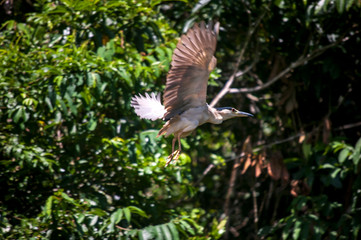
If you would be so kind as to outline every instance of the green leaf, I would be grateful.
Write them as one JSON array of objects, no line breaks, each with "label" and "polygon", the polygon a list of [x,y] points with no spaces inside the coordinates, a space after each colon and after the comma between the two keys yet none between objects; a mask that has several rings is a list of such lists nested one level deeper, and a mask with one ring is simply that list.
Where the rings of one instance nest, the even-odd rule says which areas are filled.
[{"label": "green leaf", "polygon": [[299,238],[301,231],[302,222],[299,220],[297,220],[294,225],[293,233],[292,238],[292,239],[297,240]]},{"label": "green leaf", "polygon": [[352,159],[355,166],[357,166],[361,157],[360,154],[360,150],[355,150],[355,151],[352,155]]},{"label": "green leaf", "polygon": [[95,88],[97,84],[97,83],[100,79],[100,77],[98,73],[90,72],[88,72],[87,75],[87,85],[92,88]]},{"label": "green leaf", "polygon": [[348,11],[350,9],[354,2],[354,0],[346,0],[346,10]]},{"label": "green leaf", "polygon": [[180,220],[179,222],[182,228],[185,229],[185,230],[193,235],[195,235],[195,232],[191,225],[186,221],[184,220]]},{"label": "green leaf", "polygon": [[361,151],[361,137],[357,142],[355,146],[355,150],[357,151]]},{"label": "green leaf", "polygon": [[68,109],[65,103],[61,97],[59,96],[58,95],[56,102],[57,100],[57,104],[60,104],[60,106],[64,115],[67,116],[68,116]]},{"label": "green leaf", "polygon": [[306,206],[307,202],[307,197],[303,196],[299,196],[295,199],[294,200],[296,204],[295,207],[297,210],[301,210]]},{"label": "green leaf", "polygon": [[[163,237],[161,225],[156,226],[152,227],[154,231],[156,234],[156,240],[163,240]],[[167,237],[166,239],[168,239]]]},{"label": "green leaf", "polygon": [[129,208],[127,207],[128,208],[123,208],[124,213],[125,217],[129,224],[130,224],[131,220],[131,213]]},{"label": "green leaf", "polygon": [[350,152],[350,150],[346,148],[345,148],[339,153],[338,160],[340,164],[344,163],[344,162],[348,156]]},{"label": "green leaf", "polygon": [[306,159],[308,159],[310,157],[311,153],[311,144],[308,144],[304,142],[302,146],[303,153]]},{"label": "green leaf", "polygon": [[300,239],[308,239],[309,234],[310,230],[311,229],[312,229],[310,225],[311,225],[309,221],[304,221],[302,224],[302,228],[300,234]]},{"label": "green leaf", "polygon": [[118,224],[121,220],[123,216],[123,210],[121,209],[119,209],[113,213],[110,218],[111,223],[114,224]]},{"label": "green leaf", "polygon": [[172,223],[168,223],[167,225],[171,233],[172,237],[171,239],[175,240],[179,240],[180,238],[179,239],[179,234],[177,229],[175,225],[173,224],[175,223],[170,222]]},{"label": "green leaf", "polygon": [[157,53],[158,58],[160,61],[164,61],[167,60],[165,56],[165,54],[164,50],[158,47],[158,48],[155,49],[155,50]]},{"label": "green leaf", "polygon": [[291,231],[290,230],[293,225],[294,225],[294,221],[295,221],[294,217],[290,217],[286,220],[286,224],[283,228],[282,235],[282,239],[287,239]]},{"label": "green leaf", "polygon": [[335,3],[336,1],[336,5],[337,11],[341,14],[342,14],[345,8],[345,0],[336,0]]},{"label": "green leaf", "polygon": [[69,107],[71,111],[74,115],[77,115],[78,113],[77,109],[73,103],[73,101],[69,94],[67,92],[64,97],[67,101]]},{"label": "green leaf", "polygon": [[89,131],[94,131],[97,125],[97,120],[93,118],[91,118],[88,123],[87,127]]},{"label": "green leaf", "polygon": [[141,240],[147,240],[154,239],[153,234],[146,228],[147,229],[140,230],[138,233],[138,238]]},{"label": "green leaf", "polygon": [[103,210],[99,208],[92,208],[89,213],[92,214],[94,214],[100,217],[102,217],[107,216],[107,212],[106,212]]},{"label": "green leaf", "polygon": [[161,226],[160,224],[160,227],[163,233],[164,239],[174,239],[172,236],[172,235],[166,224],[162,224]]},{"label": "green leaf", "polygon": [[49,97],[45,97],[44,101],[45,99],[45,102],[49,108],[51,112],[53,111],[53,107],[51,101]]},{"label": "green leaf", "polygon": [[52,212],[53,198],[53,196],[50,196],[47,200],[46,202],[44,211],[48,217],[50,217]]},{"label": "green leaf", "polygon": [[330,174],[331,178],[336,178],[338,174],[341,170],[340,168],[335,168],[337,169],[333,169],[335,170]]},{"label": "green leaf", "polygon": [[59,75],[60,76],[56,76],[54,79],[55,84],[59,87],[60,87],[63,80],[63,76]]},{"label": "green leaf", "polygon": [[127,207],[130,211],[132,214],[136,214],[146,218],[148,218],[148,215],[141,209],[137,207],[133,206],[128,206],[130,207]]},{"label": "green leaf", "polygon": [[29,107],[34,106],[34,108],[36,108],[38,104],[38,101],[33,98],[27,98],[23,100],[22,104]]},{"label": "green leaf", "polygon": [[319,166],[320,169],[331,169],[335,168],[335,166],[329,163],[325,163],[325,164]]},{"label": "green leaf", "polygon": [[361,158],[361,137],[357,142],[355,146],[355,148],[354,152],[351,156],[354,164],[355,166],[355,171],[357,171],[357,167]]},{"label": "green leaf", "polygon": [[74,198],[69,197],[66,193],[62,192],[61,195],[63,199],[67,201],[67,202],[72,204],[77,205],[77,204]]},{"label": "green leaf", "polygon": [[89,225],[92,226],[93,226],[98,222],[99,216],[96,215],[92,217],[90,222]]},{"label": "green leaf", "polygon": [[15,115],[14,115],[13,119],[15,123],[18,123],[21,118],[25,119],[25,112],[24,107],[20,106],[16,111]]},{"label": "green leaf", "polygon": [[81,213],[77,215],[76,218],[76,222],[80,223],[79,224],[83,223],[84,219],[85,219],[85,215],[82,213]]},{"label": "green leaf", "polygon": [[315,14],[318,14],[321,10],[325,11],[327,10],[327,6],[330,0],[319,0],[316,5],[315,8]]},{"label": "green leaf", "polygon": [[132,80],[128,72],[123,68],[122,68],[118,70],[117,69],[118,74],[122,77],[123,81],[124,79],[125,81],[130,88],[131,86],[132,88],[133,84]]}]

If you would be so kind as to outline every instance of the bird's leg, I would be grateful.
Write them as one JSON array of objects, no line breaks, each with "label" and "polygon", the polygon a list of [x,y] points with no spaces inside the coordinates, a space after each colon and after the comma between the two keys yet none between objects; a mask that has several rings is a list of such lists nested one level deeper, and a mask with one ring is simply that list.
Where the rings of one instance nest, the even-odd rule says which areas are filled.
[{"label": "bird's leg", "polygon": [[175,161],[178,160],[181,150],[181,144],[180,137],[181,139],[181,134],[179,134],[177,139],[178,141],[179,148],[173,152],[174,156],[173,158]]},{"label": "bird's leg", "polygon": [[175,136],[172,141],[172,151],[171,155],[168,156],[167,161],[165,166],[167,167],[172,160],[173,160],[175,155],[177,154],[175,153],[179,150],[174,151],[175,145],[175,143],[177,139]]},{"label": "bird's leg", "polygon": [[[180,140],[181,134],[179,134],[178,137],[174,137],[172,143],[172,154],[168,156],[167,161],[165,166],[168,166],[171,161],[174,160],[178,160],[180,154],[181,148],[181,142]],[[180,149],[174,150],[176,140],[178,140],[179,148]]]},{"label": "bird's leg", "polygon": [[[179,146],[178,151],[179,149],[178,156],[181,151],[181,141],[180,137],[181,139],[181,134],[179,134],[178,137],[178,142]],[[178,159],[178,158],[177,157],[177,159]]]}]

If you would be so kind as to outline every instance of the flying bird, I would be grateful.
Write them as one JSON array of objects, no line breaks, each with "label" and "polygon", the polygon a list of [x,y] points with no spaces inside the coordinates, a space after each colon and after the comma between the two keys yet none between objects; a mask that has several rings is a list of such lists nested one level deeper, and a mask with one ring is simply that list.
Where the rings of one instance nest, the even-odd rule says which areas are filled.
[{"label": "flying bird", "polygon": [[[210,23],[207,25],[203,22],[196,24],[184,34],[181,37],[172,56],[171,68],[167,76],[165,90],[163,96],[163,105],[159,94],[154,93],[136,96],[132,98],[131,105],[134,109],[136,114],[141,118],[153,120],[162,119],[166,122],[159,132],[157,136],[165,135],[165,138],[174,133],[172,144],[172,152],[167,159],[166,167],[173,159],[177,160],[181,151],[181,143],[180,139],[186,137],[199,126],[205,123],[219,124],[228,119],[239,117],[252,117],[252,114],[240,111],[230,107],[215,108],[208,105],[206,101],[207,85],[210,73],[216,66],[217,59],[214,57],[219,29],[219,22],[214,24]],[[174,151],[176,140],[178,140],[178,149]]]}]

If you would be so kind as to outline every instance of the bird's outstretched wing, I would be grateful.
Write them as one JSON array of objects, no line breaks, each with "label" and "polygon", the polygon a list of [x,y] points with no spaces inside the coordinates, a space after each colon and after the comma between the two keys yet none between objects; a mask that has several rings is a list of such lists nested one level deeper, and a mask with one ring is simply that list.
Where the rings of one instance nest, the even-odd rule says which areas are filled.
[{"label": "bird's outstretched wing", "polygon": [[219,27],[219,23],[214,24],[210,23],[207,25],[203,22],[200,23],[195,25],[185,34],[181,37],[173,54],[171,66],[171,69],[168,74],[167,78],[165,91],[163,97],[163,101],[166,111],[163,118],[167,120],[191,108],[203,106],[206,104],[206,100],[207,84],[210,72],[216,67],[216,59],[214,55]]}]

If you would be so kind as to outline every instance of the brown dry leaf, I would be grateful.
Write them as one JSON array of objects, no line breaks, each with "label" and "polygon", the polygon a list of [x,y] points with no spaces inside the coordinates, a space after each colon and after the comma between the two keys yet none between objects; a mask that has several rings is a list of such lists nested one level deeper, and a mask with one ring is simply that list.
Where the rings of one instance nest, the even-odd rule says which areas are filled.
[{"label": "brown dry leaf", "polygon": [[252,163],[252,149],[251,140],[251,136],[248,136],[245,141],[242,147],[242,152],[243,152],[245,156],[245,160],[242,171],[241,172],[242,176],[244,174]]},{"label": "brown dry leaf", "polygon": [[241,172],[241,175],[243,175],[247,170],[251,164],[251,156],[249,153],[246,158],[246,160],[244,164],[243,168]]},{"label": "brown dry leaf", "polygon": [[261,166],[258,164],[256,164],[255,169],[255,175],[257,179],[261,174],[262,170],[261,172]]},{"label": "brown dry leaf", "polygon": [[273,153],[267,166],[268,173],[270,177],[274,180],[277,180],[282,179],[284,183],[289,181],[289,174],[287,169],[283,161],[283,157],[281,153],[281,152],[278,151]]},{"label": "brown dry leaf", "polygon": [[299,141],[298,141],[300,144],[304,142],[303,141],[306,139],[306,135],[304,131],[302,129],[301,134],[300,138],[299,136]]},{"label": "brown dry leaf", "polygon": [[278,151],[276,152],[274,152],[270,158],[270,160],[268,164],[267,165],[267,170],[269,175],[272,179],[276,180],[280,179],[281,175],[282,167],[281,163],[282,159],[282,154]]},{"label": "brown dry leaf", "polygon": [[288,171],[286,167],[285,166],[284,164],[282,170],[282,176],[281,174],[283,182],[285,182],[285,183],[289,181],[290,176]]},{"label": "brown dry leaf", "polygon": [[251,137],[250,134],[246,139],[242,147],[242,150],[245,154],[252,153]]},{"label": "brown dry leaf", "polygon": [[254,167],[257,163],[258,162],[253,158],[251,159],[254,159],[251,163],[251,166]]},{"label": "brown dry leaf", "polygon": [[261,175],[262,171],[261,165],[257,160],[257,163],[254,170],[255,171],[255,175],[257,179],[260,175]]},{"label": "brown dry leaf", "polygon": [[286,114],[288,114],[294,110],[298,108],[298,103],[296,99],[296,93],[293,87],[292,88],[292,93],[286,104],[285,108],[286,110]]},{"label": "brown dry leaf", "polygon": [[264,168],[265,152],[263,152],[258,155],[254,161],[256,162],[255,169],[255,175],[257,179],[261,174],[263,166]]},{"label": "brown dry leaf", "polygon": [[296,93],[295,84],[287,79],[285,81],[284,79],[285,85],[282,89],[281,96],[278,102],[277,103],[278,106],[284,106],[285,108],[286,114],[288,114],[294,110],[298,108],[298,103],[296,97]]},{"label": "brown dry leaf", "polygon": [[299,180],[292,180],[290,186],[291,184],[291,190],[290,192],[292,196],[297,197],[300,191],[300,187],[299,189],[298,184]]}]

